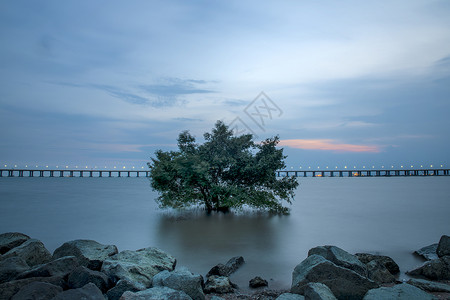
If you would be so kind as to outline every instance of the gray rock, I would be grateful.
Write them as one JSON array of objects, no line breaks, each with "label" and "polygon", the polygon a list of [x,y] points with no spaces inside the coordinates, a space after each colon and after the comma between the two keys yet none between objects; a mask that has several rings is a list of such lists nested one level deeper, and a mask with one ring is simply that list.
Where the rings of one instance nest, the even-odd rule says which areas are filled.
[{"label": "gray rock", "polygon": [[368,271],[368,278],[380,284],[387,283],[391,283],[396,282],[396,278],[391,274],[385,266],[385,265],[381,263],[377,260],[373,260],[366,264]]},{"label": "gray rock", "polygon": [[25,286],[33,282],[44,282],[52,284],[63,288],[65,287],[65,283],[64,279],[60,276],[55,276],[53,277],[36,277],[11,281],[0,284],[0,300],[5,300],[9,299],[18,292]]},{"label": "gray rock", "polygon": [[30,268],[23,258],[19,257],[11,257],[0,261],[0,284],[9,281],[16,279],[20,274],[26,271]]},{"label": "gray rock", "polygon": [[224,298],[217,296],[215,296],[215,295],[211,297],[210,300],[226,300]]},{"label": "gray rock", "polygon": [[249,287],[254,288],[262,287],[267,286],[268,286],[268,282],[262,278],[258,276],[255,277],[249,281]]},{"label": "gray rock", "polygon": [[358,253],[354,255],[363,263],[367,265],[370,262],[375,260],[379,262],[385,266],[388,271],[392,274],[398,274],[400,271],[398,264],[391,258],[387,256],[370,254],[366,253]]},{"label": "gray rock", "polygon": [[81,299],[86,300],[105,300],[104,296],[103,295],[96,285],[92,283],[89,283],[84,286],[80,288],[67,290],[55,296],[52,300],[77,300]]},{"label": "gray rock", "polygon": [[89,283],[94,283],[104,294],[108,290],[110,286],[110,282],[108,276],[101,272],[92,270],[88,268],[83,266],[79,266],[79,267],[73,270],[69,275],[67,280],[68,284],[71,288],[80,288],[84,286]]},{"label": "gray rock", "polygon": [[296,294],[288,293],[283,293],[274,300],[304,300],[305,298],[304,296]]},{"label": "gray rock", "polygon": [[423,265],[413,270],[406,272],[406,274],[413,276],[422,276],[434,280],[450,280],[450,256],[445,256],[438,259],[425,262]]},{"label": "gray rock", "polygon": [[14,295],[10,300],[22,300],[26,299],[26,300],[30,299],[35,300],[44,300],[51,299],[64,290],[60,287],[49,283],[41,282],[33,282],[27,285],[26,285],[19,290],[19,292]]},{"label": "gray rock", "polygon": [[23,273],[18,276],[19,279],[34,277],[43,277],[60,276],[64,276],[68,274],[72,271],[79,266],[78,260],[73,256],[67,256],[55,260],[45,264],[36,266],[33,268]]},{"label": "gray rock", "polygon": [[409,279],[407,283],[411,285],[415,286],[425,291],[430,292],[441,292],[450,293],[450,285],[443,283],[439,282],[435,282],[421,279]]},{"label": "gray rock", "polygon": [[109,290],[108,289],[107,296],[108,300],[119,300],[125,291],[137,292],[141,290],[132,283],[132,282],[125,280],[119,280],[116,285],[116,286]]},{"label": "gray rock", "polygon": [[190,271],[184,268],[174,271],[170,272],[166,270],[161,272],[157,274],[153,277],[153,287],[159,286],[163,286],[182,291],[188,295],[194,300],[204,300],[205,296],[203,292],[204,283],[201,275],[191,273]]},{"label": "gray rock", "polygon": [[329,288],[325,284],[319,283],[308,283],[308,284],[305,289],[305,298],[309,300],[337,300],[337,299]]},{"label": "gray rock", "polygon": [[426,259],[427,260],[431,260],[438,259],[437,251],[438,243],[436,243],[422,248],[414,252],[414,254],[418,255]]},{"label": "gray rock", "polygon": [[176,262],[175,258],[159,249],[151,247],[133,251],[126,250],[119,253],[104,261],[101,271],[108,275],[113,281],[117,281],[123,279],[133,283],[134,286],[139,288],[140,291],[150,287],[153,279],[153,276],[162,271],[166,270],[171,271],[175,268]]},{"label": "gray rock", "polygon": [[2,256],[2,260],[11,257],[15,257],[15,256],[23,258],[30,267],[35,266],[40,264],[44,264],[52,260],[52,257],[49,251],[45,248],[44,244],[40,241],[35,239],[29,239],[20,245],[10,250]]},{"label": "gray rock", "polygon": [[401,285],[396,285],[392,287],[383,287],[375,289],[369,290],[365,296],[364,296],[363,300],[378,300],[382,299],[405,300],[429,300],[436,299],[435,297],[429,294],[418,288],[408,284],[399,284]]},{"label": "gray rock", "polygon": [[229,276],[236,271],[241,266],[245,263],[244,259],[242,256],[238,256],[232,258],[225,264],[220,263],[213,267],[211,269],[207,274],[206,277],[208,277],[212,275],[223,276]]},{"label": "gray rock", "polygon": [[123,300],[192,300],[192,298],[182,291],[178,291],[167,287],[155,287],[146,290],[134,293],[129,291],[125,292],[120,299]]},{"label": "gray rock", "polygon": [[207,280],[205,285],[204,292],[207,293],[215,293],[222,294],[229,293],[233,292],[233,285],[230,281],[228,277],[222,276],[211,275]]},{"label": "gray rock", "polygon": [[295,267],[292,277],[291,293],[303,294],[308,283],[313,282],[318,282],[323,283],[328,286],[333,293],[337,298],[352,299],[361,299],[367,291],[373,288],[377,288],[378,284],[359,274],[352,270],[339,266],[319,255],[312,255]]},{"label": "gray rock", "polygon": [[243,257],[241,256],[235,256],[237,257],[233,257],[230,259],[228,261],[225,265],[230,269],[231,274],[238,270],[245,262]]},{"label": "gray rock", "polygon": [[315,255],[319,255],[339,266],[352,270],[359,274],[363,276],[367,276],[367,268],[356,256],[351,254],[340,248],[335,246],[331,246],[327,245],[328,246],[321,246],[313,248],[308,251],[308,256]]},{"label": "gray rock", "polygon": [[449,256],[450,254],[450,236],[444,235],[440,238],[440,239],[436,252],[439,258],[440,257]]},{"label": "gray rock", "polygon": [[22,244],[27,241],[30,237],[24,234],[15,232],[8,232],[10,233],[6,233],[0,234],[0,255],[2,255],[14,248],[21,245]]},{"label": "gray rock", "polygon": [[102,262],[108,258],[118,253],[117,247],[113,245],[104,245],[92,240],[74,240],[65,243],[54,251],[53,256],[54,259],[60,258],[66,256],[75,256],[78,260],[80,265],[82,265],[96,271],[101,270]]}]

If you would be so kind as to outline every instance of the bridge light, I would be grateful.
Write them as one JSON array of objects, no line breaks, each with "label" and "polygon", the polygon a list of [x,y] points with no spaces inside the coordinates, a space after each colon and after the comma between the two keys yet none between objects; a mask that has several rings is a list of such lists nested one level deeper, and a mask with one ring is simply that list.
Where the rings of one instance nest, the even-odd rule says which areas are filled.
[{"label": "bridge light", "polygon": [[114,166],[114,169],[116,169],[116,166]]},{"label": "bridge light", "polygon": [[88,167],[89,166],[84,167],[87,169]]},{"label": "bridge light", "polygon": [[56,168],[59,168],[57,165]]},{"label": "bridge light", "polygon": [[66,166],[66,170],[68,168],[67,164]]},{"label": "bridge light", "polygon": [[403,165],[401,165],[401,168],[403,168]]},{"label": "bridge light", "polygon": [[127,167],[123,166],[123,170],[124,169]]},{"label": "bridge light", "polygon": [[394,168],[393,164],[391,167],[392,168]]},{"label": "bridge light", "polygon": [[78,168],[78,166],[75,167]]},{"label": "bridge light", "polygon": [[422,168],[423,168],[423,165],[419,166]]},{"label": "bridge light", "polygon": [[308,168],[311,169],[310,165]]},{"label": "bridge light", "polygon": [[433,166],[434,165],[430,165],[431,169]]},{"label": "bridge light", "polygon": [[356,166],[354,166],[354,169],[356,169]]},{"label": "bridge light", "polygon": [[328,166],[326,166],[326,169],[328,169]]},{"label": "bridge light", "polygon": [[444,165],[440,165],[441,169],[443,166]]},{"label": "bridge light", "polygon": [[343,167],[346,169],[347,169],[347,166]]},{"label": "bridge light", "polygon": [[46,168],[50,167],[48,166],[47,164]]},{"label": "bridge light", "polygon": [[411,165],[411,168],[413,168],[413,165]]},{"label": "bridge light", "polygon": [[338,169],[338,166],[334,167],[337,169]]},{"label": "bridge light", "polygon": [[372,166],[373,170],[375,167],[376,166]]},{"label": "bridge light", "polygon": [[28,168],[28,165],[25,165],[25,168]]},{"label": "bridge light", "polygon": [[317,168],[320,169],[319,165]]},{"label": "bridge light", "polygon": [[365,166],[362,167],[365,169]]},{"label": "bridge light", "polygon": [[144,169],[144,167],[140,167],[143,169]]},{"label": "bridge light", "polygon": [[384,168],[384,166],[381,167]]}]

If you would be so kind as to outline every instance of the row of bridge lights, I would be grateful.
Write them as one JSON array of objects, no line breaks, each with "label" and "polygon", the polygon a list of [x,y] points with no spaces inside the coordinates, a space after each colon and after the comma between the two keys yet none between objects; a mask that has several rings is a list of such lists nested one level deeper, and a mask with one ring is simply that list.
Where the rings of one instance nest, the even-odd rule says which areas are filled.
[{"label": "row of bridge lights", "polygon": [[[44,167],[48,169],[49,168],[53,166],[45,165],[46,166],[32,165],[34,166],[25,165],[25,168],[31,168],[35,167],[36,168],[40,168],[38,167],[44,168]],[[82,167],[77,165],[76,167],[75,165],[75,169],[89,169],[89,166]],[[60,168],[64,169],[69,169],[69,166],[67,165],[65,166],[54,166],[58,169]],[[134,170],[144,169],[146,167],[138,167],[132,166],[131,168]],[[121,167],[114,166],[113,169],[121,169]],[[93,170],[94,169],[101,169],[97,166],[94,166]],[[4,168],[8,168],[8,165],[6,164],[5,163]],[[18,169],[18,165],[14,165],[13,167]],[[104,169],[108,169],[108,167],[104,165]],[[123,166],[122,169],[126,169],[126,166]],[[9,166],[10,168],[13,166]]]},{"label": "row of bridge lights", "polygon": [[[344,165],[344,169],[351,169],[351,167],[345,166]],[[403,165],[401,165],[400,168],[408,168]],[[390,167],[381,166],[382,169],[388,168]],[[430,168],[437,167],[434,165],[430,165]],[[439,168],[443,168],[445,166],[441,164]],[[301,165],[298,169],[303,170],[303,168]],[[332,169],[327,166],[326,165],[325,169]],[[425,165],[420,165],[420,168],[424,168],[424,166]],[[393,169],[395,165],[391,165],[391,169]],[[410,168],[414,168],[414,165],[410,165]],[[308,165],[308,169],[312,169],[312,167]],[[353,169],[355,169],[358,167],[354,166],[353,165]],[[361,168],[366,169],[366,165]],[[375,169],[375,166],[370,167],[373,169]],[[317,168],[317,169],[321,169],[319,165]],[[335,166],[335,169],[338,169],[338,166]],[[291,170],[295,169],[293,168],[295,167],[291,167]],[[368,166],[367,169],[371,169]],[[428,167],[426,166],[425,166],[426,169]]]}]

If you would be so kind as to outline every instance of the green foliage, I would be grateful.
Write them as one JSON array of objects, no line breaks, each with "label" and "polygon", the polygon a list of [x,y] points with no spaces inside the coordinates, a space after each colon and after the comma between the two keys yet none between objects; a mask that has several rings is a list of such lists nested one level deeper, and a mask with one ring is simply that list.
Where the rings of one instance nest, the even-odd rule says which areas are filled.
[{"label": "green foliage", "polygon": [[218,121],[211,133],[204,133],[205,144],[197,145],[195,139],[187,130],[179,134],[178,141],[179,151],[164,152],[160,150],[155,152],[156,157],[148,165],[151,170],[150,180],[152,188],[161,193],[157,200],[161,207],[181,208],[196,205],[204,205],[208,211],[227,211],[231,208],[239,209],[245,206],[273,211],[280,213],[288,213],[289,209],[282,205],[283,200],[291,204],[298,183],[294,177],[276,178],[276,171],[285,168],[283,149],[275,148],[279,141],[278,136],[267,139],[260,144],[252,142],[252,135],[233,136],[232,132],[223,122]]}]

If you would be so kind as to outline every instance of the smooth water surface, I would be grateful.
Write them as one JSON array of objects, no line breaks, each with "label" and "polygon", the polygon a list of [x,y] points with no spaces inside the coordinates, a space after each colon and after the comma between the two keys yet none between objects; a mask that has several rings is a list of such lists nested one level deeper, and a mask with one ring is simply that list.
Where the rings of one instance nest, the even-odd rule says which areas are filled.
[{"label": "smooth water surface", "polygon": [[115,244],[121,250],[156,246],[176,257],[179,265],[185,265],[193,272],[205,275],[211,267],[220,262],[224,263],[233,256],[242,255],[246,261],[245,265],[230,278],[245,290],[251,277],[260,276],[268,280],[270,288],[289,288],[294,267],[306,257],[309,249],[316,246],[329,244],[338,246],[352,253],[368,252],[392,256],[403,272],[421,264],[421,260],[412,255],[413,251],[438,241],[441,235],[450,233],[450,177],[392,177],[388,178],[299,178],[300,184],[290,216],[272,216],[257,213],[239,214],[217,214],[208,216],[199,210],[183,213],[159,209],[154,201],[158,194],[150,189],[148,179],[144,178],[0,178],[0,232],[19,231],[43,241],[51,252],[66,241],[77,239],[93,239],[105,244]]}]

